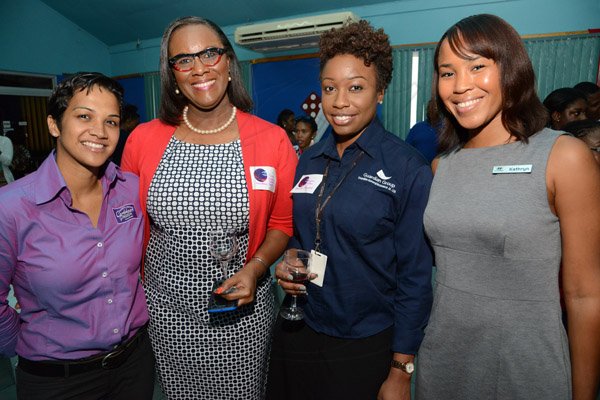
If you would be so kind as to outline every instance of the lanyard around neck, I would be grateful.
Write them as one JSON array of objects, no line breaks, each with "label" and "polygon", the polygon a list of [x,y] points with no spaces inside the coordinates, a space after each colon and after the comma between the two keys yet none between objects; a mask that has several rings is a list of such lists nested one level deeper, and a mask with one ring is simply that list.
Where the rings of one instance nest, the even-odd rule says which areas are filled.
[{"label": "lanyard around neck", "polygon": [[320,227],[324,209],[334,194],[342,184],[350,173],[355,167],[364,154],[362,150],[353,160],[350,168],[345,173],[325,199],[323,201],[323,196],[328,176],[331,160],[329,158],[324,173],[320,191],[318,196],[315,210],[316,232],[314,246],[315,251],[320,251],[321,240]]}]

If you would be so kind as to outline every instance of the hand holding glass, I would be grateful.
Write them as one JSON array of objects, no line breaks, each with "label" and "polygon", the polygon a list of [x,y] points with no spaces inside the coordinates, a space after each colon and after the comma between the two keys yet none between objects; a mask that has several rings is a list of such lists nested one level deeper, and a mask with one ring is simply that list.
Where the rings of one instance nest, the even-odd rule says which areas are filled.
[{"label": "hand holding glass", "polygon": [[[292,278],[292,283],[301,283],[309,279],[310,271],[310,263],[311,255],[309,251],[294,249],[289,249],[284,254],[283,263],[286,270]],[[287,320],[297,321],[304,318],[303,309],[297,306],[297,295],[292,295],[291,306],[281,308],[280,315]]]},{"label": "hand holding glass", "polygon": [[[210,251],[212,255],[220,264],[222,271],[222,277],[214,280],[211,291],[211,295],[209,300],[208,309],[208,313],[217,313],[235,310],[237,307],[237,300],[227,300],[214,292],[216,291],[227,278],[228,263],[235,255],[238,249],[237,234],[235,230],[219,229],[210,232]],[[235,286],[229,289],[234,290]]]}]

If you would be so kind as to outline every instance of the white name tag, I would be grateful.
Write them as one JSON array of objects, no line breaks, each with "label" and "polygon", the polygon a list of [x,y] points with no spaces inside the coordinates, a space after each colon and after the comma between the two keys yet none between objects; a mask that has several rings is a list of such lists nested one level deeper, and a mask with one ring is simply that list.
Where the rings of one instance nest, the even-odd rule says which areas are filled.
[{"label": "white name tag", "polygon": [[526,164],[524,165],[512,165],[498,166],[494,166],[492,173],[495,174],[513,174],[526,173],[528,174],[532,172],[532,164]]},{"label": "white name tag", "polygon": [[268,190],[274,193],[276,186],[276,172],[274,168],[270,166],[255,166],[250,168],[252,183],[252,188],[255,190]]},{"label": "white name tag", "polygon": [[318,276],[314,279],[310,281],[312,283],[322,288],[324,279],[326,267],[327,259],[326,255],[315,251],[311,249],[310,268],[311,273],[316,273]]},{"label": "white name tag", "polygon": [[303,175],[298,182],[290,192],[293,193],[307,193],[312,194],[320,184],[322,182],[323,176],[322,174],[311,174],[307,175]]}]

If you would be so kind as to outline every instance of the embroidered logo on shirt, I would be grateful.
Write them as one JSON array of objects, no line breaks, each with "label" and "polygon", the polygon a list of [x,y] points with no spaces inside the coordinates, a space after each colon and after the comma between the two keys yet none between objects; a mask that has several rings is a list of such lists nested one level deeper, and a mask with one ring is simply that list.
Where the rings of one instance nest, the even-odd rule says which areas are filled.
[{"label": "embroidered logo on shirt", "polygon": [[138,218],[137,217],[137,216],[134,205],[130,204],[117,208],[113,208],[113,211],[115,215],[118,224],[124,223],[132,219]]},{"label": "embroidered logo on shirt", "polygon": [[[376,186],[387,190],[395,194],[396,193],[395,184],[384,179],[378,176],[374,176],[367,173],[364,173],[357,178],[360,180],[365,181],[370,183]],[[386,179],[390,179],[392,177],[386,177]],[[379,175],[380,170],[376,175]]]},{"label": "embroidered logo on shirt", "polygon": [[383,180],[387,180],[391,179],[391,176],[386,176],[382,169],[377,172],[377,176],[381,179]]}]

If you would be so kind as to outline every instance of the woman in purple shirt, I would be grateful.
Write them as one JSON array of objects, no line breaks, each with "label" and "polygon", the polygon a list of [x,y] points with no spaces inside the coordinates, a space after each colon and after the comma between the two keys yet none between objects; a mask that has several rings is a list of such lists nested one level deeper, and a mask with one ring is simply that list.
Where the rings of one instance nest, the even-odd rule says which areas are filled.
[{"label": "woman in purple shirt", "polygon": [[[47,121],[50,133],[56,138],[56,147],[36,172],[0,189],[0,356],[10,357],[18,353],[17,394],[19,399],[151,399],[154,385],[154,359],[145,327],[148,317],[144,294],[139,279],[142,245],[143,224],[138,195],[138,177],[120,171],[109,159],[118,141],[120,112],[123,90],[117,82],[98,73],[75,74],[57,87],[49,100]],[[7,304],[7,297],[11,283],[21,308],[20,315]]]}]

